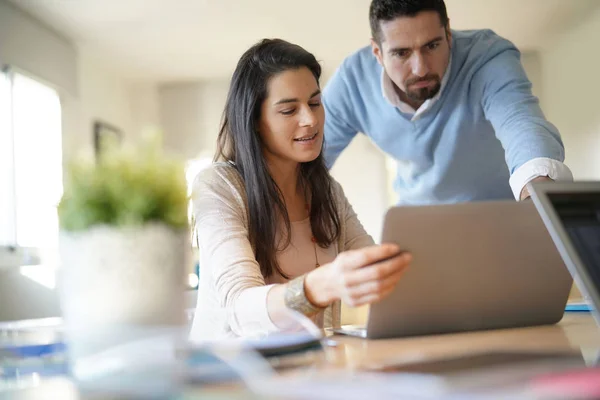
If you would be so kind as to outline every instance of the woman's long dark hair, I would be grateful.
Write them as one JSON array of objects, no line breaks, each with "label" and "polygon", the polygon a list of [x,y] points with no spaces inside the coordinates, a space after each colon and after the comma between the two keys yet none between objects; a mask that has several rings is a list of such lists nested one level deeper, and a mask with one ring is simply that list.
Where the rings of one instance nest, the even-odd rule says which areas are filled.
[{"label": "woman's long dark hair", "polygon": [[[249,229],[249,237],[264,278],[271,276],[275,271],[288,278],[277,263],[276,253],[289,245],[291,240],[291,228],[290,221],[281,191],[270,175],[263,154],[263,148],[258,129],[261,112],[261,106],[267,95],[267,86],[270,79],[281,72],[306,67],[311,71],[318,84],[321,73],[320,65],[313,55],[297,45],[278,39],[264,39],[245,52],[239,61],[232,77],[217,143],[215,161],[222,160],[232,162],[241,175],[244,182],[248,205]],[[310,221],[313,234],[319,246],[326,248],[339,238],[340,231],[340,220],[333,192],[332,180],[326,167],[321,152],[315,160],[300,164],[300,178],[310,195]],[[283,242],[279,242],[276,234],[280,224],[280,218],[284,221],[287,233]]]}]

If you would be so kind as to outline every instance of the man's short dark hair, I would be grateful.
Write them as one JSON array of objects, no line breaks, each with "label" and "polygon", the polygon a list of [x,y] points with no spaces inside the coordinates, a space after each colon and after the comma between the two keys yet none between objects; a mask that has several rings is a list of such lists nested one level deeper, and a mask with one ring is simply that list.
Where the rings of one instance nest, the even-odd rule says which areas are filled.
[{"label": "man's short dark hair", "polygon": [[439,14],[441,23],[443,27],[448,27],[448,17],[444,0],[372,0],[370,7],[369,15],[372,38],[379,44],[381,44],[381,21],[391,21],[399,17],[413,17],[423,11],[434,11]]}]

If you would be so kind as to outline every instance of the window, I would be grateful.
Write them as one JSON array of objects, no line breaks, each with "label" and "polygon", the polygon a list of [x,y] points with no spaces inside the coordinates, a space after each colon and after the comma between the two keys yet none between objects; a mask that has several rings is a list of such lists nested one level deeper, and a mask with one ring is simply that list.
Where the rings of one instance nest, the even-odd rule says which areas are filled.
[{"label": "window", "polygon": [[56,208],[62,194],[62,141],[61,108],[59,96],[55,89],[24,75],[8,71],[0,74],[0,245],[21,248],[36,248],[43,252],[55,253],[58,246],[58,220]]}]

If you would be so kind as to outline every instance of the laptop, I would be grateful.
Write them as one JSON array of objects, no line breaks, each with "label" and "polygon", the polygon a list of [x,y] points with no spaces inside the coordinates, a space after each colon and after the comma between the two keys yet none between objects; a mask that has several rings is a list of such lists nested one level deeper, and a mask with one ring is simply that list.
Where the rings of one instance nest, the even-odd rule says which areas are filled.
[{"label": "laptop", "polygon": [[600,327],[600,182],[532,183],[529,188],[532,198],[558,250],[581,292],[591,304],[591,311]]},{"label": "laptop", "polygon": [[370,306],[366,327],[344,326],[333,332],[373,339],[435,334],[491,329],[522,327],[556,323],[562,319],[572,283],[572,278],[532,202],[493,201],[486,202],[428,206],[400,206],[389,209],[385,217],[381,242],[393,242],[413,254],[413,261],[393,292],[382,301]]}]

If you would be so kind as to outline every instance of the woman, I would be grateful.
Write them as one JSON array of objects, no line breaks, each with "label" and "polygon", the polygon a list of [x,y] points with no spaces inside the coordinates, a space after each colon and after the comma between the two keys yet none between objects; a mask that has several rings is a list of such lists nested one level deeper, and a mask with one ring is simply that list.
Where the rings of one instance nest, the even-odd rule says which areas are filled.
[{"label": "woman", "polygon": [[218,139],[217,162],[196,177],[193,190],[193,204],[201,261],[197,307],[191,333],[191,340],[207,340],[267,334],[286,327],[290,320],[290,310],[304,314],[320,325],[339,325],[340,299],[353,307],[376,302],[391,292],[410,261],[410,256],[392,244],[375,246],[371,237],[366,233],[344,195],[341,186],[329,175],[322,157],[324,114],[319,87],[321,68],[314,56],[298,46],[278,39],[260,41],[241,57],[232,78]]}]

